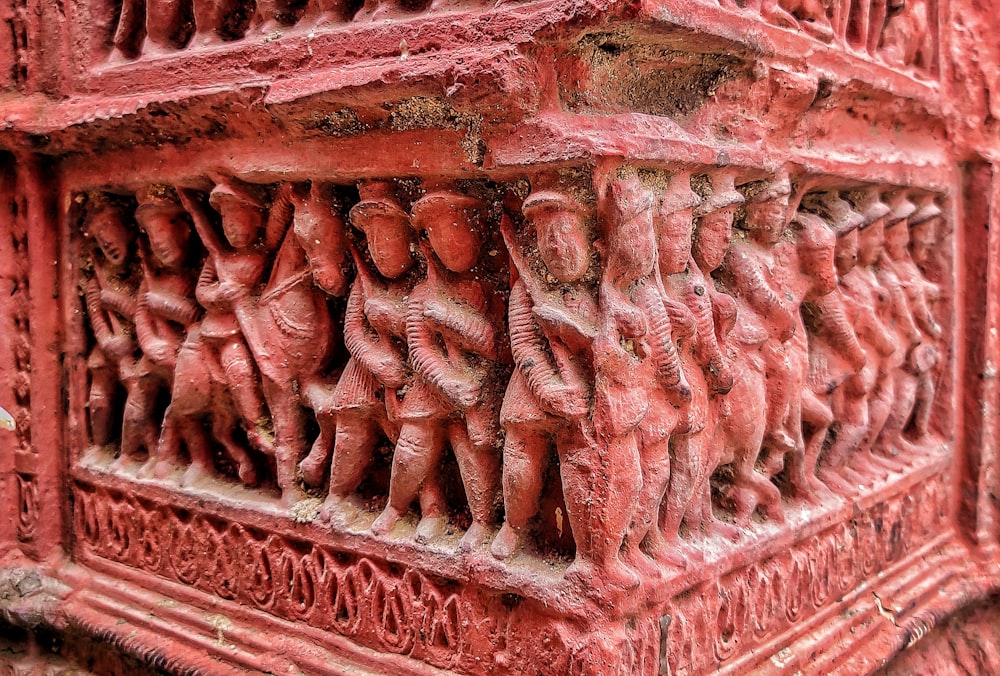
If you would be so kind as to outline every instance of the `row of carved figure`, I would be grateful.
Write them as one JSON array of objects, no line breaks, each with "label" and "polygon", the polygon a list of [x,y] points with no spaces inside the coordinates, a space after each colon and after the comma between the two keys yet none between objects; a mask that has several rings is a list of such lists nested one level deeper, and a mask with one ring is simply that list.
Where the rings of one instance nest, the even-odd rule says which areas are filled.
[{"label": "row of carved figure", "polygon": [[240,39],[251,33],[266,35],[297,25],[318,28],[347,21],[372,21],[406,16],[420,10],[437,11],[456,3],[455,0],[140,0],[122,0],[119,6],[105,8],[113,28],[112,44],[118,55],[131,60],[143,54],[153,55],[192,46],[203,47]]},{"label": "row of carved figure", "polygon": [[926,69],[932,68],[934,63],[933,23],[927,0],[753,0],[744,3],[733,0],[719,0],[723,6],[737,6],[759,10],[764,19],[779,26],[802,30],[826,42],[835,41],[853,50],[879,56],[892,65],[899,67],[913,66]]},{"label": "row of carved figure", "polygon": [[[429,3],[400,0],[366,0],[353,3],[349,0],[169,0],[124,0],[111,19],[114,29],[112,43],[117,53],[128,59],[194,45],[204,46],[242,38],[252,30],[263,35],[298,24],[317,26],[348,21],[375,20],[402,16],[426,5],[428,11],[441,11],[457,0],[433,0]],[[880,55],[893,65],[929,68],[933,65],[932,23],[929,17],[927,0],[756,0],[748,3],[721,0],[722,4],[759,10],[764,19],[779,25],[804,30],[824,41],[836,40],[849,48]]]},{"label": "row of carved figure", "polygon": [[[467,550],[489,541],[502,508],[504,520],[491,552],[505,560],[523,545],[540,506],[550,455],[554,450],[580,575],[597,569],[626,584],[632,567],[682,561],[676,550],[681,525],[737,538],[739,529],[714,513],[723,503],[734,507],[736,525],[745,526],[759,505],[770,519],[783,520],[779,473],[793,497],[816,502],[835,492],[849,496],[934,445],[930,432],[942,328],[934,316],[940,288],[924,276],[944,220],[932,195],[880,188],[795,194],[787,174],[736,186],[737,172],[648,174],[624,168],[599,181],[595,201],[538,180],[523,200],[512,190],[490,204],[447,184],[426,184],[415,200],[402,199],[391,181],[363,181],[345,218],[326,185],[288,184],[269,189],[220,177],[209,193],[158,185],[139,192],[133,227],[129,204],[107,194],[85,197],[84,227],[95,243],[85,266],[85,303],[96,343],[89,358],[91,435],[95,445],[113,444],[120,432],[121,464],[149,453],[141,473],[163,479],[188,462],[184,483],[218,471],[213,451],[220,447],[247,486],[257,483],[261,457],[273,456],[284,505],[304,497],[297,476],[313,487],[330,480],[322,517],[345,526],[363,509],[355,498],[380,446],[393,447],[387,506],[370,528],[386,535],[412,507],[419,504],[418,542],[438,534],[448,518],[441,467],[449,448],[457,462],[472,521],[460,545]],[[307,407],[319,431],[308,454]],[[123,411],[114,402],[120,390],[126,393]]]}]

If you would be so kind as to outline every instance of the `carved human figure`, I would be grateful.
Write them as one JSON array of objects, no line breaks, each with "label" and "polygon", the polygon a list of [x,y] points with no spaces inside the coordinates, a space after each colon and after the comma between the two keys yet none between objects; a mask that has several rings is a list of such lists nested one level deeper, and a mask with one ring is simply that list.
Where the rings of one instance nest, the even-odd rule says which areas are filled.
[{"label": "carved human figure", "polygon": [[[295,238],[287,236],[292,217],[291,186],[282,185],[265,221],[260,190],[232,179],[220,179],[208,202],[219,213],[226,242],[216,233],[210,216],[195,194],[182,190],[181,195],[210,254],[201,278],[200,297],[212,310],[205,318],[219,342],[218,348],[227,380],[237,399],[237,407],[252,445],[276,457],[277,481],[286,507],[298,501],[303,494],[295,479],[295,468],[305,441],[305,416],[299,399],[300,379],[324,368],[330,341],[329,318],[323,294],[310,283],[312,276]],[[273,443],[268,432],[258,382],[262,383],[273,426]],[[265,285],[260,283],[269,259],[281,245]]]},{"label": "carved human figure", "polygon": [[598,310],[595,290],[584,278],[591,264],[590,247],[584,208],[574,198],[553,190],[534,190],[523,203],[522,212],[533,229],[543,269],[528,262],[506,216],[500,226],[516,272],[509,303],[509,327],[514,366],[501,409],[501,421],[505,434],[503,457],[503,488],[505,520],[490,549],[497,559],[508,559],[522,543],[529,521],[538,513],[548,455],[553,445],[558,455],[567,515],[575,540],[584,541],[601,536],[587,516],[587,501],[591,499],[587,468],[593,466],[596,451],[590,415],[592,395],[593,350]]},{"label": "carved human figure", "polygon": [[815,491],[822,494],[830,490],[819,478],[818,463],[828,431],[839,413],[847,414],[836,392],[846,380],[863,369],[867,362],[866,354],[857,336],[837,275],[846,273],[854,266],[857,252],[843,251],[845,238],[856,243],[856,230],[864,221],[864,216],[853,209],[849,203],[834,192],[827,192],[813,199],[804,200],[804,204],[822,216],[826,223],[838,237],[834,252],[835,273],[829,293],[813,294],[803,302],[802,313],[809,339],[808,370],[807,382],[809,394],[804,394],[812,407],[803,410],[803,421],[811,431],[806,446],[804,473]]},{"label": "carved human figure", "polygon": [[943,332],[934,315],[934,306],[940,297],[940,287],[920,272],[927,269],[932,248],[937,244],[938,227],[942,222],[942,211],[935,201],[933,195],[925,195],[917,211],[909,218],[910,232],[910,257],[916,268],[908,271],[904,276],[913,281],[904,281],[904,289],[914,296],[910,306],[916,308],[915,316],[924,335],[923,344],[914,351],[910,365],[917,375],[917,392],[912,421],[912,437],[919,442],[930,434],[930,421],[936,390],[936,367],[940,359],[940,343]]},{"label": "carved human figure", "polygon": [[251,444],[261,450],[269,449],[269,442],[263,430],[266,420],[256,369],[233,308],[233,303],[246,286],[255,286],[266,262],[264,253],[254,247],[261,218],[259,197],[250,189],[235,183],[224,182],[214,190],[210,199],[214,207],[228,200],[238,200],[253,206],[257,214],[249,210],[250,218],[238,225],[232,217],[222,225],[232,248],[224,247],[198,198],[184,189],[180,191],[181,201],[191,214],[198,232],[209,251],[199,276],[195,297],[206,311],[200,323],[190,329],[179,355],[173,394],[166,416],[154,473],[158,478],[166,477],[177,463],[182,442],[187,448],[191,462],[182,480],[186,484],[192,483],[214,471],[209,440],[202,425],[202,419],[211,418],[213,436],[237,462],[240,479],[249,486],[257,479],[253,461],[232,434],[241,423]]},{"label": "carved human figure", "polygon": [[837,251],[838,271],[848,313],[866,357],[866,365],[859,371],[853,374],[836,390],[832,404],[836,422],[833,428],[836,432],[818,474],[824,483],[839,492],[848,494],[857,491],[859,485],[868,483],[868,477],[896,467],[871,455],[872,431],[876,423],[880,431],[884,421],[873,423],[885,406],[887,381],[891,380],[889,361],[898,348],[895,337],[888,329],[891,319],[890,293],[879,281],[873,269],[883,253],[884,223],[891,210],[879,199],[876,190],[867,190],[858,201],[857,209],[865,218],[858,231],[847,231],[838,240]]},{"label": "carved human figure", "polygon": [[[766,433],[764,445],[769,451],[769,474],[781,469],[785,456],[790,454],[793,460],[804,458],[804,442],[801,431],[802,385],[806,375],[807,347],[799,309],[803,298],[814,287],[808,276],[803,274],[795,240],[781,238],[792,215],[789,200],[792,188],[786,173],[782,174],[748,199],[745,224],[751,237],[746,241],[733,243],[726,260],[725,273],[730,291],[743,303],[740,312],[744,326],[740,332],[745,337],[755,334],[760,342],[759,354],[767,380]],[[805,495],[804,472],[793,466],[792,478],[797,492]],[[811,233],[818,226],[810,221],[800,223],[803,232]],[[829,256],[832,268],[832,241]]]},{"label": "carved human figure", "polygon": [[[657,269],[657,236],[653,220],[654,196],[633,171],[616,170],[599,189],[599,221],[601,233],[602,273],[599,288],[599,322],[594,344],[595,389],[594,424],[598,453],[588,470],[594,478],[590,486],[594,498],[587,503],[585,517],[598,537],[577,542],[577,557],[568,575],[586,583],[598,578],[628,589],[639,581],[619,556],[628,531],[651,530],[642,524],[632,525],[643,484],[640,448],[640,427],[651,408],[651,397],[668,395],[680,404],[691,400],[691,389],[681,369]],[[667,419],[668,435],[675,421]],[[647,470],[652,466],[646,453]]]},{"label": "carved human figure", "polygon": [[[895,318],[894,325],[902,329],[900,339],[908,341],[909,347],[905,361],[894,369],[893,405],[875,444],[876,449],[888,456],[899,450],[913,450],[912,445],[904,434],[916,409],[920,381],[929,379],[929,373],[937,359],[937,344],[943,332],[931,309],[938,294],[937,286],[927,281],[920,272],[910,253],[910,220],[917,214],[917,209],[902,192],[893,204],[894,209],[885,231],[885,252],[879,263],[879,277],[892,292]],[[920,218],[925,218],[928,212],[924,211]]]},{"label": "carved human figure", "polygon": [[125,223],[122,209],[102,196],[92,197],[85,224],[86,231],[96,245],[90,258],[95,275],[85,285],[85,299],[89,322],[96,342],[87,362],[91,383],[88,403],[92,443],[102,446],[112,443],[120,429],[121,421],[117,417],[116,394],[120,385],[129,390],[134,384],[133,372],[136,359],[135,316],[137,308],[136,295],[139,283],[131,264],[136,262],[134,236]]},{"label": "carved human figure", "polygon": [[135,321],[137,337],[143,355],[136,364],[134,373],[135,383],[129,391],[124,414],[121,448],[123,458],[136,456],[140,448],[145,448],[152,460],[156,454],[160,428],[157,402],[163,390],[169,391],[173,384],[178,352],[187,330],[198,318],[200,310],[193,296],[195,284],[189,272],[192,253],[198,249],[190,245],[191,226],[172,189],[164,186],[152,186],[139,193],[135,218],[148,239],[148,248],[140,247],[143,275],[139,290]]},{"label": "carved human figure", "polygon": [[[372,526],[372,533],[386,535],[410,506],[439,463],[446,444],[451,446],[461,473],[472,521],[459,546],[466,551],[484,544],[500,503],[500,452],[499,411],[502,394],[497,376],[503,353],[503,302],[498,292],[480,268],[481,222],[486,207],[480,201],[446,188],[430,187],[429,192],[412,206],[412,221],[417,232],[426,233],[428,241],[420,243],[427,265],[427,277],[417,283],[408,299],[406,333],[414,380],[401,401],[397,414],[402,424],[394,453],[388,505]],[[444,515],[423,512],[418,534],[420,538],[430,537],[444,521]]]},{"label": "carved human figure", "polygon": [[[307,389],[304,396],[317,402],[313,406],[319,422],[320,433],[310,453],[300,465],[305,482],[319,486],[331,455],[329,493],[321,512],[322,518],[340,524],[348,523],[358,510],[348,501],[364,479],[371,465],[377,445],[385,439],[394,445],[399,438],[399,424],[394,414],[410,375],[406,347],[407,298],[413,289],[416,240],[409,216],[397,202],[389,182],[368,180],[359,186],[361,200],[350,211],[351,224],[367,236],[369,262],[352,249],[358,274],[349,295],[344,324],[345,343],[351,358],[334,386],[314,393]],[[432,494],[425,487],[421,493],[421,504],[425,513],[443,514],[443,499],[438,491]]]},{"label": "carved human figure", "polygon": [[[683,520],[693,530],[704,528],[707,533],[733,538],[738,534],[733,527],[716,519],[712,507],[710,477],[723,460],[730,461],[737,457],[748,457],[751,472],[762,437],[763,420],[751,407],[740,406],[734,411],[731,402],[738,398],[742,401],[763,401],[764,389],[751,395],[748,390],[756,380],[747,377],[737,378],[744,368],[730,342],[729,335],[734,326],[737,313],[735,299],[719,290],[710,275],[721,266],[729,248],[736,209],[746,200],[735,188],[735,170],[722,168],[708,177],[710,191],[694,209],[695,227],[688,266],[685,299],[696,320],[697,336],[693,346],[707,391],[707,409],[705,413],[705,428],[699,441],[703,465]],[[760,433],[755,435],[753,430],[756,417]],[[737,463],[737,467],[746,467],[746,463]]]},{"label": "carved human figure", "polygon": [[[672,177],[654,210],[654,232],[657,239],[656,262],[651,281],[637,288],[635,297],[651,318],[649,334],[651,361],[657,365],[656,377],[650,385],[648,410],[637,428],[642,482],[626,545],[626,560],[635,567],[653,572],[642,549],[662,563],[683,567],[687,562],[675,547],[682,517],[705,469],[703,436],[709,387],[702,371],[702,356],[708,361],[697,335],[698,307],[689,308],[695,287],[704,281],[699,272],[691,269],[691,243],[694,207],[701,201],[692,190],[690,171],[680,171]],[[672,386],[675,370],[683,380],[682,391]],[[715,366],[722,368],[722,359],[718,358]]]}]

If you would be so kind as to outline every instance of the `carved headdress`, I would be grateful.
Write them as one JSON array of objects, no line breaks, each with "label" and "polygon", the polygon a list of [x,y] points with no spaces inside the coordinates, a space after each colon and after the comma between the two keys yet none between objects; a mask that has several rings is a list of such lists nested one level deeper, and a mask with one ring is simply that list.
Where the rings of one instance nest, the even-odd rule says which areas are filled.
[{"label": "carved headdress", "polygon": [[903,191],[893,195],[890,201],[891,212],[886,221],[886,227],[892,226],[897,224],[913,215],[917,210],[916,206]]},{"label": "carved headdress", "polygon": [[146,219],[154,215],[162,215],[170,217],[186,213],[178,198],[174,189],[170,186],[153,184],[137,193],[138,206],[135,212],[135,219],[144,230],[146,226]]},{"label": "carved headdress", "polygon": [[942,216],[943,212],[934,199],[934,195],[927,195],[921,201],[920,205],[910,218],[909,223],[910,227],[916,226],[931,220]]},{"label": "carved headdress", "polygon": [[729,207],[745,203],[745,198],[735,187],[735,170],[727,168],[719,171],[711,176],[711,193],[694,209],[694,216],[699,217]]},{"label": "carved headdress", "polygon": [[856,202],[856,210],[861,213],[863,220],[861,227],[865,227],[890,214],[891,210],[880,198],[878,192],[873,190],[863,191],[860,197]]}]

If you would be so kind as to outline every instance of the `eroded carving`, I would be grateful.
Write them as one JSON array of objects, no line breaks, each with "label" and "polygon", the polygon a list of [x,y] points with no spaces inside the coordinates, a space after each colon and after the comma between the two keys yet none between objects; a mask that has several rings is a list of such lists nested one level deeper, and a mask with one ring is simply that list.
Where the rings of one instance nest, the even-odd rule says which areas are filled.
[{"label": "eroded carving", "polygon": [[738,542],[758,508],[771,522],[783,523],[786,499],[814,507],[865,491],[939,448],[931,422],[940,358],[939,286],[923,272],[941,235],[942,211],[933,194],[879,186],[809,190],[784,173],[763,176],[731,167],[698,174],[610,165],[593,173],[595,199],[552,176],[536,177],[527,191],[439,182],[362,181],[354,198],[349,187],[321,183],[253,185],[232,177],[214,177],[210,191],[155,186],[140,192],[132,229],[127,198],[91,195],[83,222],[92,239],[82,284],[93,344],[88,363],[91,444],[119,453],[112,469],[147,480],[210,489],[232,479],[266,496],[276,483],[283,506],[292,508],[310,493],[327,495],[317,516],[336,531],[368,529],[378,537],[429,544],[458,531],[460,552],[488,545],[497,560],[542,555],[567,530],[575,546],[565,579],[584,585],[598,577],[626,590],[687,566],[703,539],[720,535]]}]

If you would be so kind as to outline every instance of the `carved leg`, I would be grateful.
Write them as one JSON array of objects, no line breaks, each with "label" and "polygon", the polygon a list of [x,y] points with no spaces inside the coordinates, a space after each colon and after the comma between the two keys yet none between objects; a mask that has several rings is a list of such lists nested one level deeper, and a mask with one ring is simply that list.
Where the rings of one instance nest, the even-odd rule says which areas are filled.
[{"label": "carved leg", "polygon": [[814,502],[821,502],[823,497],[831,492],[822,482],[817,475],[817,466],[820,454],[829,428],[833,421],[833,415],[831,409],[812,392],[804,389],[802,403],[802,420],[811,427],[812,431],[805,448],[802,476],[804,481],[803,488],[807,487],[812,490],[801,496]]},{"label": "carved leg", "polygon": [[251,430],[256,427],[264,416],[264,404],[258,383],[258,372],[254,365],[253,359],[243,340],[238,338],[224,343],[219,352],[220,362],[223,367],[229,391],[233,397],[240,415]]},{"label": "carved leg", "polygon": [[890,457],[902,450],[908,450],[909,444],[903,437],[903,432],[912,415],[916,400],[917,392],[917,378],[911,373],[900,369],[895,373],[894,384],[894,399],[885,423],[875,444],[875,449],[880,453]]},{"label": "carved leg", "polygon": [[[373,458],[372,453],[380,438],[376,415],[369,409],[359,409],[340,410],[336,416],[336,429],[333,456],[330,466],[330,482],[328,496],[320,512],[321,518],[335,524],[345,525],[354,519],[357,512],[345,499],[354,493],[365,477]],[[307,463],[314,459],[322,439],[317,439],[312,452],[300,465],[307,482],[313,485],[319,484],[324,470],[323,466],[317,465],[315,474],[306,475]],[[320,425],[322,438],[324,424],[321,419]]]},{"label": "carved leg", "polygon": [[137,379],[130,389],[124,409],[120,460],[138,455],[139,449],[144,448],[151,455],[155,454],[159,434],[154,416],[156,397],[159,387],[159,382],[154,376],[144,376]]},{"label": "carved leg", "polygon": [[640,547],[644,542],[650,546],[661,561],[675,566],[684,567],[684,559],[670,549],[675,543],[674,538],[663,538],[659,532],[653,534],[671,475],[670,446],[670,436],[665,436],[659,440],[644,440],[640,455],[641,479],[641,486],[626,540],[625,555],[626,561],[633,567],[644,573],[644,577],[648,577],[659,572]]},{"label": "carved leg", "polygon": [[180,437],[179,416],[173,403],[166,411],[160,437],[157,446],[156,453],[152,455],[146,465],[140,472],[140,476],[152,476],[157,479],[166,479],[179,464],[181,438]]},{"label": "carved leg", "polygon": [[935,385],[932,373],[929,369],[918,376],[916,397],[913,416],[913,428],[915,436],[918,441],[923,439],[929,435],[930,421],[935,395]]},{"label": "carved leg", "polygon": [[124,0],[121,5],[121,9],[112,43],[124,58],[132,59],[137,57],[141,54],[140,45],[142,38],[145,13],[145,0]]},{"label": "carved leg", "polygon": [[178,423],[190,457],[191,462],[181,478],[180,485],[184,487],[193,486],[214,473],[214,465],[209,447],[209,441],[200,421],[187,418]]},{"label": "carved leg", "polygon": [[639,458],[635,432],[594,445],[585,443],[566,453],[562,465],[564,494],[577,548],[576,559],[566,574],[567,578],[577,580],[581,585],[608,584],[628,589],[638,586],[640,579],[620,560],[619,555],[635,506],[641,484]]},{"label": "carved leg", "polygon": [[230,460],[236,463],[238,476],[244,485],[249,487],[256,486],[258,479],[256,470],[253,460],[244,448],[233,439],[233,431],[239,424],[236,416],[227,408],[213,412],[212,433],[215,439],[225,448]]},{"label": "carved leg", "polygon": [[460,423],[450,425],[449,440],[458,462],[473,522],[461,541],[459,549],[463,551],[471,551],[486,542],[489,530],[495,521],[500,489],[500,470],[497,449],[482,443],[473,443],[465,426]]},{"label": "carved leg", "polygon": [[440,461],[445,441],[445,432],[438,420],[412,420],[403,424],[394,452],[388,504],[382,513],[372,525],[371,530],[375,535],[387,535],[410,506],[419,493],[421,485]]},{"label": "carved leg", "polygon": [[520,546],[527,523],[538,513],[541,494],[543,489],[544,464],[549,445],[548,441],[544,436],[516,424],[505,425],[506,436],[503,452],[503,494],[505,513],[505,521],[491,546],[491,552],[495,558],[503,560],[513,555]]},{"label": "carved leg", "polygon": [[704,462],[705,438],[700,434],[674,436],[670,445],[673,455],[672,470],[669,475],[669,486],[661,520],[663,536],[668,543],[676,542],[679,537],[680,524],[691,500],[695,497],[695,492],[700,485],[702,476],[705,471]]},{"label": "carved leg", "polygon": [[305,447],[305,415],[292,382],[279,383],[265,376],[263,380],[265,396],[272,413],[275,435],[276,478],[282,495],[282,506],[290,507],[305,497],[304,492],[297,482],[296,471],[300,455]]},{"label": "carved leg", "polygon": [[90,413],[92,443],[99,446],[104,446],[113,442],[115,424],[114,401],[117,384],[116,373],[110,369],[96,369],[91,372],[91,385],[88,405]]}]

